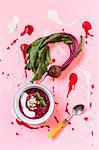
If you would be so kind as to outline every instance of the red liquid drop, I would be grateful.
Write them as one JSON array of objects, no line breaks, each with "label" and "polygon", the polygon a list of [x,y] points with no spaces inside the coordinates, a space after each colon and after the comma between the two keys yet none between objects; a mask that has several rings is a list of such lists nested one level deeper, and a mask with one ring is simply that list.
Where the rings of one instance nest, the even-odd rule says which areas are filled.
[{"label": "red liquid drop", "polygon": [[24,74],[25,72],[25,78],[27,78],[27,73],[25,69]]},{"label": "red liquid drop", "polygon": [[89,44],[87,43],[89,42],[85,41],[86,44]]},{"label": "red liquid drop", "polygon": [[26,25],[28,26],[25,26],[24,30],[21,34],[21,36],[23,36],[27,33],[29,35],[31,35],[34,30],[33,26],[30,25]]},{"label": "red liquid drop", "polygon": [[92,83],[91,88],[94,89],[94,85]]},{"label": "red liquid drop", "polygon": [[24,59],[24,63],[27,64],[26,55],[26,50],[29,45],[25,44],[22,44],[20,47],[23,54]]},{"label": "red liquid drop", "polygon": [[18,137],[20,135],[17,131],[16,134]]},{"label": "red liquid drop", "polygon": [[88,117],[84,117],[84,120],[87,121],[88,121],[89,118]]},{"label": "red liquid drop", "polygon": [[55,102],[56,105],[59,103]]},{"label": "red liquid drop", "polygon": [[36,128],[32,127],[26,123],[22,121],[20,121],[16,119],[17,124],[22,125],[30,129],[39,129],[39,127],[34,127]]},{"label": "red liquid drop", "polygon": [[69,125],[71,125],[71,122],[68,122]]},{"label": "red liquid drop", "polygon": [[64,29],[61,30],[64,32]]},{"label": "red liquid drop", "polygon": [[72,131],[74,131],[74,128],[72,128]]},{"label": "red liquid drop", "polygon": [[7,50],[11,49],[9,48],[11,47],[7,47]]},{"label": "red liquid drop", "polygon": [[93,132],[94,131],[91,132],[92,136],[94,135]]},{"label": "red liquid drop", "polygon": [[59,123],[59,121],[55,115],[54,117],[57,123]]},{"label": "red liquid drop", "polygon": [[14,122],[11,122],[12,125],[14,125]]},{"label": "red liquid drop", "polygon": [[90,107],[91,109],[92,107],[92,103],[91,101],[89,105]]},{"label": "red liquid drop", "polygon": [[67,115],[70,115],[70,113],[68,109],[69,102],[68,104],[67,102],[65,112],[69,114]]},{"label": "red liquid drop", "polygon": [[85,21],[84,23],[83,21],[82,27],[85,31],[85,35],[86,33],[85,38],[88,38],[88,35],[93,37],[94,36],[90,34],[89,31],[90,30],[92,29],[91,23],[87,21]]},{"label": "red liquid drop", "polygon": [[69,82],[68,87],[69,87],[67,97],[67,99],[70,93],[72,89],[73,91],[75,88],[75,84],[76,84],[78,79],[76,74],[75,73],[71,73],[69,78]]},{"label": "red liquid drop", "polygon": [[52,62],[54,63],[56,61],[53,57]]},{"label": "red liquid drop", "polygon": [[11,44],[12,45],[16,43],[18,39],[18,38],[14,40],[13,41]]},{"label": "red liquid drop", "polygon": [[48,125],[45,126],[48,128],[50,128],[50,126]]}]

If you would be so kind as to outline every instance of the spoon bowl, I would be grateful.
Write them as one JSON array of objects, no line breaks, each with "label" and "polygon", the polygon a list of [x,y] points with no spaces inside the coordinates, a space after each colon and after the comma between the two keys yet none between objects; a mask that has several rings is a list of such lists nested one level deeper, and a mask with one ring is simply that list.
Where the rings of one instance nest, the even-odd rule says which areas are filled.
[{"label": "spoon bowl", "polygon": [[78,104],[80,105],[76,105],[72,110],[72,114],[73,116],[76,115],[81,115],[79,114],[83,113],[84,109],[84,105],[82,104]]}]

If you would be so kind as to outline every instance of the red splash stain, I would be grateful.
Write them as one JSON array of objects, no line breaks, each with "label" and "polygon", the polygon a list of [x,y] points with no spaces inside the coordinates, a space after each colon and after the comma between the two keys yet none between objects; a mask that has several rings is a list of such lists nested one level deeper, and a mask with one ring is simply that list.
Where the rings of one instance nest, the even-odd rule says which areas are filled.
[{"label": "red splash stain", "polygon": [[17,124],[22,125],[30,129],[39,129],[39,127],[32,127],[26,123],[22,121],[20,121],[16,119]]},{"label": "red splash stain", "polygon": [[43,124],[40,128],[44,128]]},{"label": "red splash stain", "polygon": [[71,125],[71,122],[68,122],[69,125]]},{"label": "red splash stain", "polygon": [[25,26],[23,33],[22,31],[20,35],[23,36],[27,33],[29,35],[31,35],[34,30],[33,26],[32,25],[29,25]]},{"label": "red splash stain", "polygon": [[92,137],[94,134],[92,130],[91,133]]},{"label": "red splash stain", "polygon": [[67,102],[65,112],[69,114],[67,115],[70,115],[70,113],[68,109],[69,102],[68,104]]},{"label": "red splash stain", "polygon": [[27,64],[26,55],[26,50],[29,45],[27,44],[21,44],[20,49],[21,47],[22,54],[23,52],[24,63]]},{"label": "red splash stain", "polygon": [[24,74],[25,72],[25,78],[27,78],[27,73],[25,69]]},{"label": "red splash stain", "polygon": [[92,103],[91,101],[89,105],[90,107],[91,109],[92,107]]},{"label": "red splash stain", "polygon": [[54,88],[55,90],[54,86],[54,84],[52,87],[53,97],[55,97],[55,93]]},{"label": "red splash stain", "polygon": [[11,44],[11,45],[15,44],[18,40],[18,38],[14,40],[13,41]]},{"label": "red splash stain", "polygon": [[85,41],[86,44],[88,44],[88,41]]},{"label": "red splash stain", "polygon": [[94,89],[94,84],[93,85],[92,83],[91,88]]},{"label": "red splash stain", "polygon": [[4,72],[1,73],[4,74]]},{"label": "red splash stain", "polygon": [[53,57],[52,62],[54,63],[56,61]]},{"label": "red splash stain", "polygon": [[88,121],[89,118],[88,117],[84,117],[84,120],[87,121]]},{"label": "red splash stain", "polygon": [[78,79],[76,74],[75,73],[71,73],[69,77],[69,81],[68,88],[69,86],[67,97],[67,99],[70,93],[72,89],[73,91],[75,88],[75,84],[76,84]]},{"label": "red splash stain", "polygon": [[90,94],[92,95],[92,91]]},{"label": "red splash stain", "polygon": [[54,117],[57,123],[59,123],[59,121],[55,115]]},{"label": "red splash stain", "polygon": [[[23,52],[24,63],[27,64],[26,55],[26,50],[29,45],[27,44],[21,44],[20,49],[21,47],[22,54]],[[27,78],[27,73],[25,69],[25,78]]]},{"label": "red splash stain", "polygon": [[9,48],[11,47],[7,47],[7,50],[11,49]]},{"label": "red splash stain", "polygon": [[11,122],[12,125],[14,125],[14,122]]},{"label": "red splash stain", "polygon": [[19,87],[20,85],[20,83],[16,85]]},{"label": "red splash stain", "polygon": [[18,137],[20,135],[17,131],[16,134]]},{"label": "red splash stain", "polygon": [[58,103],[59,102],[55,102],[56,106]]},{"label": "red splash stain", "polygon": [[50,128],[50,126],[48,125],[45,126],[48,128]]},{"label": "red splash stain", "polygon": [[90,22],[88,21],[84,21],[82,25],[83,30],[84,28],[85,34],[85,38],[89,38],[87,37],[89,36],[93,37],[93,35],[89,33],[89,30],[93,29],[92,28],[92,26]]}]

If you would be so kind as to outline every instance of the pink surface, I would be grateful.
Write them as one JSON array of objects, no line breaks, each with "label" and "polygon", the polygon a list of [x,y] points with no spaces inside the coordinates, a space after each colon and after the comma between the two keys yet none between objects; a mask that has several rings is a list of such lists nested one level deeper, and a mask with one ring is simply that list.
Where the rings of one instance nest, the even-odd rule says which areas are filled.
[{"label": "pink surface", "polygon": [[[98,75],[96,74],[97,64],[99,60],[99,55],[97,43],[98,21],[98,17],[97,17],[99,1],[97,0],[87,0],[81,1],[73,0],[44,0],[40,1],[38,0],[34,1],[30,0],[0,0],[0,60],[1,58],[0,67],[0,119],[1,117],[0,126],[0,150],[28,150],[32,149],[41,150],[51,149],[64,150],[66,149],[71,150],[76,149],[85,150],[89,150],[98,149],[98,122],[99,124],[98,115],[99,112],[98,107],[98,92],[96,96],[96,90],[98,87]],[[43,128],[38,130],[33,130],[25,128],[27,127],[20,126],[16,123],[15,118],[13,111],[13,103],[14,97],[18,89],[22,87],[26,83],[28,83],[32,76],[32,73],[28,72],[28,77],[26,80],[24,73],[24,62],[22,54],[20,49],[20,45],[24,43],[28,44],[37,38],[46,35],[49,33],[61,32],[64,27],[65,32],[71,33],[76,36],[79,41],[80,34],[84,35],[84,32],[81,26],[84,20],[87,20],[91,22],[93,28],[90,32],[95,36],[87,38],[88,44],[86,44],[83,52],[71,65],[67,70],[62,73],[61,77],[57,79],[53,82],[52,78],[47,77],[42,84],[45,85],[52,93],[52,86],[55,85],[55,101],[59,103],[59,104],[55,106],[54,114],[46,124],[50,124],[50,131],[55,128],[57,124],[54,118],[55,114],[60,122],[69,115],[65,111],[66,103],[69,102],[69,110],[71,111],[72,107],[77,104],[81,103],[85,104],[86,108],[86,112],[80,116],[72,118],[71,125],[68,125],[54,140],[47,137],[49,132],[47,128]],[[69,53],[62,44],[56,44],[51,46],[51,57],[56,59],[55,64],[62,64],[66,58],[69,54]],[[78,75],[78,81],[76,85],[75,90],[71,92],[68,99],[66,97],[68,90],[69,75],[73,72]],[[26,24],[30,24],[34,26],[34,33],[30,36],[26,35],[20,38],[20,32],[22,32]],[[10,34],[8,28],[8,24],[11,23],[13,16],[18,16],[20,20],[15,31]],[[54,17],[54,21],[48,17],[50,10],[56,11],[61,21],[56,22]],[[8,51],[7,48],[15,38],[19,39]],[[93,90],[90,86],[94,83],[95,87]],[[89,117],[88,121],[84,121],[84,117]],[[92,101],[92,107],[90,110],[89,105]],[[15,122],[12,126],[11,122]],[[90,92],[94,93],[91,96]],[[91,135],[93,130],[93,136]],[[17,132],[20,135],[16,135]],[[74,131],[71,129],[74,128]]]}]

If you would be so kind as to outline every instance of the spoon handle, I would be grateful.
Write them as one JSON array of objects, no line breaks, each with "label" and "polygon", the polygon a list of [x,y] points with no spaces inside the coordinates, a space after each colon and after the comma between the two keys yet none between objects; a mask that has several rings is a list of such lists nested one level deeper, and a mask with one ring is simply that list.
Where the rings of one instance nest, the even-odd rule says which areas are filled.
[{"label": "spoon handle", "polygon": [[66,119],[56,127],[48,136],[49,138],[53,138],[65,125],[67,122],[68,124],[68,120]]}]

